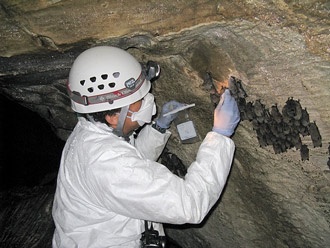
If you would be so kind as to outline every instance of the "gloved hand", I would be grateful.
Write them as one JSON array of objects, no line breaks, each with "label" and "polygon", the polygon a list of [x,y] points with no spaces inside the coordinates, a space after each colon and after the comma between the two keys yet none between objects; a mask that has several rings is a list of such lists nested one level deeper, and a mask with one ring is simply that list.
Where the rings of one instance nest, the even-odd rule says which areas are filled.
[{"label": "gloved hand", "polygon": [[158,126],[162,128],[169,128],[172,121],[177,117],[178,113],[171,114],[166,116],[162,116],[165,114],[177,108],[184,106],[184,104],[183,104],[173,100],[166,103],[162,106],[162,109],[160,117],[157,119],[156,124]]},{"label": "gloved hand", "polygon": [[231,95],[229,89],[226,89],[224,93],[222,95],[218,105],[217,106],[214,112],[214,125],[212,131],[214,131],[225,136],[229,137],[233,134],[236,127],[240,120],[240,115],[239,110],[237,104],[235,100]]}]

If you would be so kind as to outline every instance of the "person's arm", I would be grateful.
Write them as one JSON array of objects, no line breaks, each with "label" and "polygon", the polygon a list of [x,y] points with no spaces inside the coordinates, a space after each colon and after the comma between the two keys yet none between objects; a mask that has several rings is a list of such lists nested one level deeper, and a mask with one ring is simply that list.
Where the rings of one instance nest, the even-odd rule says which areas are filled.
[{"label": "person's arm", "polygon": [[163,115],[170,111],[184,105],[175,101],[171,101],[166,103],[162,106],[162,110],[160,115],[156,122],[150,125],[145,126],[140,132],[135,142],[135,146],[141,153],[146,159],[150,159],[156,161],[162,152],[171,134],[167,129],[169,128],[171,123],[177,116],[177,114],[173,114],[165,116]]},{"label": "person's arm", "polygon": [[218,199],[225,185],[230,169],[235,148],[232,140],[224,136],[214,132],[209,132],[201,145],[197,154],[196,161],[191,164],[184,179],[177,176],[172,173],[163,165],[147,159],[143,159],[136,149],[123,142],[122,147],[118,147],[115,158],[113,152],[108,152],[102,153],[102,159],[94,162],[93,169],[88,170],[87,192],[91,201],[96,203],[112,212],[132,218],[148,220],[163,223],[181,224],[186,223],[200,223]]},{"label": "person's arm", "polygon": [[145,159],[149,159],[155,161],[158,159],[166,145],[167,142],[171,134],[169,131],[165,130],[161,132],[157,130],[151,125],[146,125],[140,132],[138,136],[135,141],[135,146],[140,153],[142,154]]},{"label": "person's arm", "polygon": [[236,102],[226,92],[219,106],[215,111],[215,116],[213,132],[209,132],[202,143],[196,157],[196,161],[191,164],[184,179],[173,174],[163,165],[143,157],[135,148],[124,142],[118,144],[111,144],[120,152],[112,153],[110,148],[102,152],[102,160],[97,161],[97,164],[93,170],[89,170],[89,193],[91,198],[96,197],[94,202],[98,202],[111,211],[128,217],[153,221],[163,223],[181,224],[186,223],[200,223],[218,199],[225,185],[230,170],[235,148],[233,141],[224,135],[230,136],[234,130],[239,120],[239,114]]}]

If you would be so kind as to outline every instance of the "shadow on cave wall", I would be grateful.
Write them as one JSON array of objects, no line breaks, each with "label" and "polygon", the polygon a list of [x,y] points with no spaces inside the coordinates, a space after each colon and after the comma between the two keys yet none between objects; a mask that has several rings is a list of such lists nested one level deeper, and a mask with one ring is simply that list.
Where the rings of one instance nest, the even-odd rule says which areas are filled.
[{"label": "shadow on cave wall", "polygon": [[0,131],[1,135],[0,144],[1,153],[0,158],[0,247],[39,247],[51,247],[51,238],[54,230],[54,226],[51,215],[51,210],[55,189],[56,176],[58,170],[61,152],[63,148],[64,142],[56,137],[49,124],[37,114],[10,100],[0,95]]},{"label": "shadow on cave wall", "polygon": [[44,185],[50,183],[54,183],[59,164],[61,152],[65,143],[57,138],[46,121],[42,119],[39,115],[0,95],[0,123],[1,140],[0,146],[1,150],[0,163],[0,190],[9,189],[13,187],[22,186],[32,187],[38,185]]}]

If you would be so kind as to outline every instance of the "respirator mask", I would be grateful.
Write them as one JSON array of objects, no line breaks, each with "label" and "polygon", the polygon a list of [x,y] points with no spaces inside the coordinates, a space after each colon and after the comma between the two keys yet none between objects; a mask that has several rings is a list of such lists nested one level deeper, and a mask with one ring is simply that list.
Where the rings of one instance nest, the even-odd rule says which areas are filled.
[{"label": "respirator mask", "polygon": [[127,111],[131,113],[131,116],[127,116],[127,118],[129,118],[133,121],[137,121],[137,123],[141,126],[142,126],[146,123],[150,123],[152,119],[152,116],[156,114],[156,106],[154,100],[154,96],[150,93],[149,93],[142,99],[142,103],[140,108],[138,112],[134,112],[129,110]]}]

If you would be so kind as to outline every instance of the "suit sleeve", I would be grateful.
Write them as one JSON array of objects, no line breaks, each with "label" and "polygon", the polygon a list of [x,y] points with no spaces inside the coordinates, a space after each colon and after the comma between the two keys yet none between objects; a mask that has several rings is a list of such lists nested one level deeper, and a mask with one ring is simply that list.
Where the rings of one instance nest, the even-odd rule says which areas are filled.
[{"label": "suit sleeve", "polygon": [[218,199],[225,185],[231,166],[235,147],[232,140],[214,132],[209,132],[202,143],[197,154],[196,161],[191,164],[186,175],[185,179],[180,178],[173,174],[164,166],[152,160],[141,157],[138,151],[124,147],[120,148],[121,152],[117,152],[115,158],[113,154],[107,158],[107,155],[99,159],[97,166],[92,170],[90,170],[90,191],[91,197],[97,197],[97,201],[105,208],[118,214],[132,218],[148,220],[156,222],[177,224],[190,223],[200,223]]},{"label": "suit sleeve", "polygon": [[168,130],[163,134],[158,131],[151,126],[152,125],[146,125],[141,131],[135,141],[135,145],[136,149],[140,152],[145,159],[149,159],[151,160],[156,161],[161,154],[171,134]]}]

